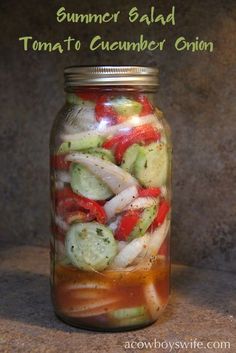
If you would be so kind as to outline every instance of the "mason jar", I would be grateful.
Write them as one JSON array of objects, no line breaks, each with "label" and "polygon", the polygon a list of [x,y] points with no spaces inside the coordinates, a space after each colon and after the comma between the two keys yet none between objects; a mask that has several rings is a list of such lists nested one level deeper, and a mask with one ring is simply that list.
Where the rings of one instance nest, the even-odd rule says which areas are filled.
[{"label": "mason jar", "polygon": [[51,290],[53,303],[57,316],[67,323],[81,328],[105,331],[120,331],[141,328],[155,322],[167,304],[170,290],[169,281],[170,265],[169,246],[171,199],[171,148],[169,127],[155,101],[155,95],[158,85],[158,69],[149,67],[127,66],[105,66],[83,67],[78,66],[65,68],[65,102],[55,120],[52,128],[50,146],[51,182]]}]

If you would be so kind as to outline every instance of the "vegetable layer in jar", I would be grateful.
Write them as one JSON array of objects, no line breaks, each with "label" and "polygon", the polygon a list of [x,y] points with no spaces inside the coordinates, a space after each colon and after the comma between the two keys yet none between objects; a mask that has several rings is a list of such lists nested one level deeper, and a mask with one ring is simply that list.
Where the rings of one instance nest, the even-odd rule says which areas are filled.
[{"label": "vegetable layer in jar", "polygon": [[154,322],[167,303],[169,292],[169,238],[170,216],[170,155],[171,151],[167,129],[160,111],[154,108],[148,96],[137,92],[119,92],[95,90],[89,89],[67,94],[67,104],[62,113],[67,116],[57,130],[61,132],[55,136],[56,145],[51,154],[52,210],[52,238],[51,251],[53,259],[52,278],[53,297],[57,313],[65,320],[77,326],[101,329],[125,329],[141,327]]}]

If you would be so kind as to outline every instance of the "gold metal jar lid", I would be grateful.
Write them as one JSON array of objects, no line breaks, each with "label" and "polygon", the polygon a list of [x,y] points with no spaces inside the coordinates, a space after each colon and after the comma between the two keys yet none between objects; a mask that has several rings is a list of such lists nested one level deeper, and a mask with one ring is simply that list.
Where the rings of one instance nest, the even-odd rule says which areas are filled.
[{"label": "gold metal jar lid", "polygon": [[145,88],[149,90],[155,90],[158,85],[158,69],[153,67],[133,66],[74,66],[65,68],[64,72],[65,80],[65,88],[71,87],[82,86],[133,86],[137,87],[137,86]]}]

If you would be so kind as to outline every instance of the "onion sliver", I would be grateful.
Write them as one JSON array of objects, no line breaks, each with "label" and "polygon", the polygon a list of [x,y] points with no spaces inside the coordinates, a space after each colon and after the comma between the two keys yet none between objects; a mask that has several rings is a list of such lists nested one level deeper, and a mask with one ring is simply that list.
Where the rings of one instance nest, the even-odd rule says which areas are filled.
[{"label": "onion sliver", "polygon": [[[81,310],[75,311],[76,310],[71,311],[67,311],[63,310],[63,314],[72,317],[87,317],[96,316],[100,315],[105,314],[114,310],[121,308],[124,302],[125,301],[117,301],[117,300],[101,306],[99,306],[93,309],[91,309],[80,311]],[[77,309],[79,309],[79,307],[74,308]]]},{"label": "onion sliver", "polygon": [[70,183],[71,182],[71,178],[69,173],[65,171],[57,171],[55,174],[56,180],[59,181],[66,183]]},{"label": "onion sliver", "polygon": [[[70,141],[83,139],[87,137],[94,136],[104,136],[104,137],[118,133],[118,132],[127,131],[132,128],[146,124],[157,124],[158,122],[157,117],[154,115],[148,115],[140,118],[139,116],[134,116],[130,118],[130,119],[123,123],[108,127],[101,125],[101,128],[94,131],[87,131],[78,133],[70,134],[61,134],[60,138],[61,136],[62,141]],[[158,125],[157,128],[162,128],[162,127]]]},{"label": "onion sliver", "polygon": [[146,256],[153,256],[157,254],[168,233],[170,222],[169,220],[165,219],[165,220],[162,225],[157,228],[153,233],[150,233],[150,239],[147,251]]},{"label": "onion sliver", "polygon": [[128,173],[120,168],[114,164],[110,162],[94,156],[88,154],[80,153],[74,153],[68,154],[65,160],[80,163],[83,165],[95,175],[101,178],[103,182],[107,184],[114,193],[117,194],[127,188],[131,186],[139,185],[138,184],[137,180]]},{"label": "onion sliver", "polygon": [[135,259],[146,246],[148,245],[149,237],[148,235],[144,235],[143,237],[137,238],[133,240],[120,251],[111,264],[111,268],[124,268],[132,263]]},{"label": "onion sliver", "polygon": [[136,186],[131,186],[118,194],[106,203],[104,206],[105,211],[107,215],[108,220],[112,218],[115,214],[122,212],[126,207],[128,205],[138,196],[138,191]]},{"label": "onion sliver", "polygon": [[144,287],[144,294],[148,307],[148,309],[152,318],[152,319],[156,319],[159,311],[161,307],[161,301],[158,294],[156,289],[153,283],[152,282],[147,284]]},{"label": "onion sliver", "polygon": [[93,299],[96,300],[100,298],[110,297],[111,295],[110,291],[109,291],[105,289],[81,289],[77,290],[74,290],[70,291],[70,296],[74,296],[72,297],[75,298],[89,300]]},{"label": "onion sliver", "polygon": [[107,297],[109,298],[104,298],[96,300],[97,301],[91,300],[89,300],[84,303],[80,305],[73,306],[71,309],[71,312],[80,312],[92,310],[101,307],[108,306],[119,301],[119,297]]},{"label": "onion sliver", "polygon": [[125,241],[118,241],[118,250],[119,252],[124,249],[127,245],[127,242]]},{"label": "onion sliver", "polygon": [[112,231],[114,234],[119,224],[121,216],[117,216],[113,221],[108,224],[108,226]]},{"label": "onion sliver", "polygon": [[161,193],[161,194],[165,199],[167,196],[167,192],[168,194],[167,187],[166,186],[162,186],[160,187]]},{"label": "onion sliver", "polygon": [[89,281],[85,282],[70,283],[66,286],[66,290],[70,290],[85,289],[106,289],[106,290],[111,288],[110,284],[104,282],[98,281]]},{"label": "onion sliver", "polygon": [[56,190],[60,190],[64,188],[65,187],[65,183],[59,180],[56,180],[55,183],[55,188]]},{"label": "onion sliver", "polygon": [[157,205],[158,205],[159,201],[159,199],[158,198],[146,197],[139,197],[129,204],[127,208],[129,210],[134,210],[138,209],[147,208]]}]

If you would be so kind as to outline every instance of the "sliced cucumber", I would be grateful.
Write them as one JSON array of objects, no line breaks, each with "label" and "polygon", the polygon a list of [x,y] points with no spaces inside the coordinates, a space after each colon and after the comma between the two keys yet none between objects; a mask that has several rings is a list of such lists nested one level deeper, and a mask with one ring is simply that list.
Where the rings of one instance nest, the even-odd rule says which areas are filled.
[{"label": "sliced cucumber", "polygon": [[67,233],[65,244],[67,254],[71,261],[73,265],[84,271],[92,271],[94,270],[101,271],[108,267],[111,261],[117,253],[117,244],[114,238],[113,234],[110,229],[96,222],[92,222],[90,223],[84,223],[76,224],[72,225]]},{"label": "sliced cucumber", "polygon": [[115,322],[117,326],[122,327],[129,326],[133,326],[147,323],[149,320],[148,314],[146,309],[143,305],[139,307],[127,308],[123,309],[119,309],[109,314],[109,317]]},{"label": "sliced cucumber", "polygon": [[142,315],[135,317],[128,318],[120,320],[119,321],[117,326],[122,327],[132,327],[136,326],[145,325],[152,321],[149,318],[147,314],[146,315]]},{"label": "sliced cucumber", "polygon": [[58,150],[58,154],[64,154],[73,151],[85,150],[86,149],[100,147],[102,144],[104,140],[104,138],[100,136],[87,136],[85,137],[83,139],[83,137],[79,140],[67,141],[62,143]]},{"label": "sliced cucumber", "polygon": [[139,153],[140,147],[138,144],[133,144],[132,146],[127,149],[125,153],[122,161],[121,168],[125,170],[131,174],[133,174],[134,166]]},{"label": "sliced cucumber", "polygon": [[129,241],[135,238],[143,236],[146,232],[149,227],[153,221],[156,215],[157,208],[154,204],[154,206],[147,208],[143,209],[145,210],[143,211],[139,221],[136,226],[135,226],[128,239]]},{"label": "sliced cucumber", "polygon": [[142,108],[142,104],[134,100],[129,99],[125,97],[120,97],[111,101],[111,104],[118,114],[124,116],[128,117],[133,115],[137,115],[141,112]]},{"label": "sliced cucumber", "polygon": [[100,178],[96,176],[92,173],[85,167],[80,164],[76,163],[72,163],[70,168],[71,182],[71,186],[74,192],[88,198],[95,200],[104,200],[113,196],[113,192],[111,190]]},{"label": "sliced cucumber", "polygon": [[138,306],[140,307],[135,307],[120,309],[113,311],[111,314],[113,318],[119,320],[136,317],[141,316],[145,314],[146,314],[146,310],[144,306]]},{"label": "sliced cucumber", "polygon": [[80,105],[83,103],[82,99],[78,96],[77,95],[72,93],[68,93],[67,95],[66,93],[66,101],[71,104]]},{"label": "sliced cucumber", "polygon": [[111,161],[109,162],[115,163],[115,159],[113,154],[110,150],[103,148],[99,148],[100,147],[96,148],[92,148],[82,151],[83,152],[96,156],[104,160]]},{"label": "sliced cucumber", "polygon": [[137,177],[141,184],[147,187],[159,187],[165,184],[167,179],[169,159],[167,145],[164,143],[153,143],[145,147],[140,147],[139,154],[136,160],[134,168],[134,173],[136,177]]}]

